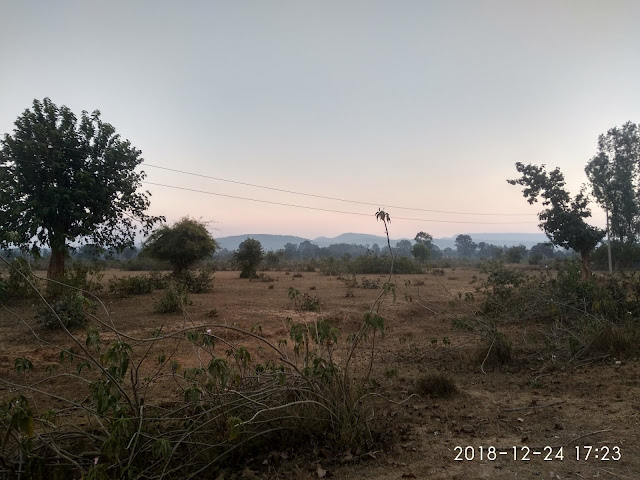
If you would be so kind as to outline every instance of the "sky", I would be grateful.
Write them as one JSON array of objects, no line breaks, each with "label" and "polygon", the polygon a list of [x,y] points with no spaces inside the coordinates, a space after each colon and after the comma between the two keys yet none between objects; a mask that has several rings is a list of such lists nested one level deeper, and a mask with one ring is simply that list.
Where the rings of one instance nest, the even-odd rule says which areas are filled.
[{"label": "sky", "polygon": [[[374,214],[381,207],[391,216],[391,238],[412,237],[421,230],[438,237],[474,232],[538,232],[538,205],[529,206],[518,187],[505,181],[517,177],[516,161],[560,167],[573,194],[587,181],[583,167],[595,155],[598,136],[628,121],[640,122],[640,2],[635,0],[435,1],[164,1],[72,1],[0,0],[0,134],[13,132],[15,119],[37,99],[47,98],[76,112],[101,110],[103,120],[142,151],[147,184],[142,187],[151,193],[151,214],[165,216],[169,224],[185,216],[207,221],[214,237],[252,233],[288,234],[311,238],[349,232],[385,234]],[[604,227],[604,213],[594,205],[592,223]]]}]

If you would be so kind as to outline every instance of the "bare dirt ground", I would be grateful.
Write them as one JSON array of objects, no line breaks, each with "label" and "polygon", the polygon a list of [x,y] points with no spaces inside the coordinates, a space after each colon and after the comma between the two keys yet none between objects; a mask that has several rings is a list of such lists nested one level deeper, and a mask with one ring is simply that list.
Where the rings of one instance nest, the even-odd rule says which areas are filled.
[{"label": "bare dirt ground", "polygon": [[[517,318],[504,328],[514,346],[516,358],[506,366],[481,371],[481,340],[470,332],[453,326],[453,319],[470,311],[461,301],[450,307],[451,297],[474,289],[470,282],[477,269],[458,267],[440,275],[396,275],[397,302],[386,296],[379,312],[386,318],[386,335],[378,344],[373,375],[379,393],[397,403],[409,398],[416,378],[427,372],[448,372],[461,392],[450,399],[412,397],[401,405],[392,404],[380,411],[380,423],[394,440],[370,452],[353,452],[353,458],[339,453],[295,456],[275,469],[258,459],[244,478],[318,478],[317,465],[322,465],[327,477],[339,479],[398,479],[405,478],[444,479],[640,479],[640,365],[638,358],[606,359],[580,365],[554,366],[551,359],[540,358],[531,342],[538,325],[520,325]],[[287,337],[285,317],[301,320],[321,317],[330,319],[345,337],[356,330],[380,290],[353,288],[349,297],[343,279],[306,272],[300,277],[284,272],[266,272],[274,282],[238,279],[238,272],[216,272],[212,293],[190,296],[189,321],[199,325],[218,323],[249,329],[259,323],[264,335],[272,341]],[[43,330],[34,319],[35,300],[11,305],[7,308],[24,319],[27,325],[6,309],[0,309],[0,376],[17,380],[13,362],[16,357],[28,357],[35,366],[34,376],[58,358],[59,348],[39,344],[28,327],[53,344],[67,344],[63,333]],[[147,337],[162,324],[166,330],[180,329],[186,320],[180,315],[161,315],[153,312],[153,304],[164,292],[157,291],[150,295],[122,298],[105,294],[101,296],[117,329],[134,336]],[[290,286],[321,299],[321,313],[298,312],[287,294]],[[357,279],[365,278],[383,283],[386,277],[358,274]],[[11,396],[10,388],[0,386],[0,399]],[[133,274],[109,271],[105,278]],[[587,460],[585,445],[594,447]],[[494,460],[489,447],[498,447]],[[564,459],[556,457],[561,446]],[[211,309],[217,310],[217,317],[211,318]]]}]

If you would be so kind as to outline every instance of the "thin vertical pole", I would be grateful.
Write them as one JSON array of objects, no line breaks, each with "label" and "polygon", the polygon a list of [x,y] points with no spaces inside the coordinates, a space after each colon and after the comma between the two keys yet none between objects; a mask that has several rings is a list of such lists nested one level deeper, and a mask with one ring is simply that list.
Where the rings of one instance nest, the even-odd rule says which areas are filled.
[{"label": "thin vertical pole", "polygon": [[609,228],[609,218],[608,209],[609,208],[605,207],[606,219],[606,226],[607,242],[608,260],[609,274],[613,274],[612,267],[612,261],[611,244]]}]

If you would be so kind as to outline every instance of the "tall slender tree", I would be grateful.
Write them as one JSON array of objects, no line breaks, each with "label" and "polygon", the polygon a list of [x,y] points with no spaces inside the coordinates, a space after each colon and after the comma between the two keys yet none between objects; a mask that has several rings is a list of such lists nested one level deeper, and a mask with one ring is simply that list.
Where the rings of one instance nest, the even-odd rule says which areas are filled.
[{"label": "tall slender tree", "polygon": [[613,238],[625,244],[635,243],[640,233],[640,206],[639,202],[640,188],[640,127],[632,122],[627,122],[619,128],[615,127],[611,129],[605,134],[599,136],[597,153],[586,166],[585,171],[590,181],[593,194],[599,204],[608,211],[610,222],[610,231]]}]

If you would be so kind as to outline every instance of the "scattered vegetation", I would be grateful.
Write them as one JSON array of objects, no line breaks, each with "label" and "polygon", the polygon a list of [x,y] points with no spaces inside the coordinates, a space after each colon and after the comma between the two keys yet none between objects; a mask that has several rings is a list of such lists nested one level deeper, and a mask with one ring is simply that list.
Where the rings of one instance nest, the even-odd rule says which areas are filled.
[{"label": "scattered vegetation", "polygon": [[158,289],[164,289],[168,287],[169,283],[168,278],[164,275],[154,272],[150,274],[117,278],[116,276],[108,281],[108,291],[113,294],[124,295],[141,295],[148,294]]},{"label": "scattered vegetation", "polygon": [[[47,410],[35,407],[30,382],[14,390],[14,397],[0,402],[0,426],[3,430],[2,467],[11,476],[27,478],[184,478],[219,477],[226,466],[236,466],[245,459],[273,451],[273,444],[284,450],[305,445],[326,445],[338,452],[368,450],[375,440],[376,410],[369,386],[376,338],[384,333],[384,319],[379,313],[381,297],[395,290],[388,281],[364,317],[359,329],[345,339],[330,320],[320,318],[309,322],[287,319],[287,337],[275,343],[262,336],[262,328],[256,324],[249,332],[234,325],[215,324],[186,327],[176,332],[163,333],[163,327],[137,337],[119,331],[105,308],[107,321],[87,328],[84,339],[66,331],[73,348],[62,348],[58,361],[46,367],[50,378],[63,378],[73,386],[63,396],[47,391],[52,382],[40,382],[37,394],[61,402],[62,408]],[[161,312],[183,311],[188,319],[186,286],[171,282],[156,308]],[[79,295],[61,307],[53,305],[57,321],[67,310],[78,313],[88,301]],[[290,288],[289,295],[302,308],[317,309],[320,302]],[[15,360],[16,373],[26,376],[39,367],[24,356]],[[175,354],[184,343],[195,353],[191,359],[179,360]],[[155,394],[177,389],[180,395],[171,399]],[[148,285],[150,276],[132,281],[133,286]],[[217,312],[211,309],[206,316],[214,319]],[[339,344],[343,353],[334,355]],[[233,334],[233,342],[224,339]]]},{"label": "scattered vegetation", "polygon": [[530,325],[546,325],[540,328],[539,335],[543,340],[539,355],[559,361],[573,361],[609,355],[617,356],[637,352],[640,338],[640,278],[635,274],[622,274],[611,276],[592,276],[584,281],[582,263],[567,260],[556,272],[543,271],[536,275],[525,276],[522,272],[511,269],[497,262],[488,263],[484,268],[487,277],[475,291],[481,300],[478,306],[477,316],[471,317],[465,325],[473,329],[486,340],[488,348],[484,351],[485,363],[502,364],[508,362],[513,354],[510,342],[499,330],[499,325],[508,322]]},{"label": "scattered vegetation", "polygon": [[291,286],[288,291],[288,295],[290,299],[294,301],[296,308],[303,311],[307,311],[316,312],[320,311],[320,306],[321,300],[316,296],[312,297],[305,292],[301,292]]},{"label": "scattered vegetation", "polygon": [[211,271],[207,268],[202,268],[196,273],[190,270],[185,270],[178,274],[173,274],[170,279],[185,286],[187,292],[196,294],[207,293],[211,291],[213,287],[213,277]]}]

